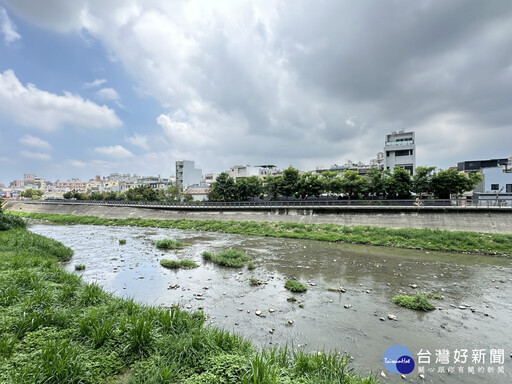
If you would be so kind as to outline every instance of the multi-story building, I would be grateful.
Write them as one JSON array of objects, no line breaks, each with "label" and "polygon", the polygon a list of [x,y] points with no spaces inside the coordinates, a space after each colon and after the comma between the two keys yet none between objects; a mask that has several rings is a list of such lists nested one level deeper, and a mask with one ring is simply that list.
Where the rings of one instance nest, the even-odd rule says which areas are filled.
[{"label": "multi-story building", "polygon": [[238,178],[255,176],[263,178],[269,175],[273,175],[279,173],[275,165],[259,165],[255,166],[247,165],[237,165],[230,168],[228,172],[229,176],[236,180]]},{"label": "multi-story building", "polygon": [[181,161],[176,161],[176,185],[179,186],[182,191],[186,190],[189,186],[194,185],[199,185],[201,181],[202,177],[202,169],[195,169],[194,161],[185,160]]},{"label": "multi-story building", "polygon": [[389,169],[391,172],[396,166],[407,170],[412,175],[414,174],[416,167],[416,155],[415,136],[415,132],[405,132],[401,130],[397,132],[395,131],[385,136],[384,157],[384,169]]}]

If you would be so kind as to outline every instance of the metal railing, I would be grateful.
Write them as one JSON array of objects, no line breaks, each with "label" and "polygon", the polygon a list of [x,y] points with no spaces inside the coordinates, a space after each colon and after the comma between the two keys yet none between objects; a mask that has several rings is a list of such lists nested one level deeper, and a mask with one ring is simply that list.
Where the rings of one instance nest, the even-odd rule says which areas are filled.
[{"label": "metal railing", "polygon": [[341,207],[361,207],[376,208],[380,207],[425,208],[447,207],[458,208],[507,208],[512,209],[512,197],[511,199],[483,200],[452,199],[444,200],[439,199],[431,200],[421,200],[419,203],[414,200],[322,200],[281,200],[273,201],[265,200],[234,202],[152,202],[130,201],[76,200],[13,200],[26,203],[35,204],[59,204],[74,205],[79,204],[109,206],[123,206],[157,208],[201,208],[208,209],[231,208],[299,208],[316,207],[320,208]]}]

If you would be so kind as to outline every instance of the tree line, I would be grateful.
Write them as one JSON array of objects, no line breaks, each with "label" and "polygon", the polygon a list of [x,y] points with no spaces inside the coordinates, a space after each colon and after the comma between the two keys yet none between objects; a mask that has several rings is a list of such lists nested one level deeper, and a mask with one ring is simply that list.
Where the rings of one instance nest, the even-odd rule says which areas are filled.
[{"label": "tree line", "polygon": [[63,194],[64,199],[88,200],[103,201],[101,200],[116,201],[134,201],[157,202],[177,202],[182,200],[187,201],[191,200],[191,196],[182,194],[178,186],[170,186],[164,190],[156,190],[148,186],[142,186],[130,189],[125,192],[105,191],[99,192],[95,191],[87,193],[83,193],[73,190]]},{"label": "tree line", "polygon": [[418,167],[413,177],[405,170],[397,166],[393,171],[387,170],[381,171],[376,168],[370,169],[366,175],[360,175],[354,170],[347,170],[340,175],[334,171],[326,171],[321,174],[309,172],[300,173],[298,169],[290,167],[278,176],[270,175],[262,179],[256,176],[234,179],[225,172],[220,174],[210,188],[208,197],[210,201],[241,201],[253,198],[269,198],[276,199],[280,197],[306,199],[310,197],[320,197],[321,195],[342,196],[351,200],[366,198],[403,199],[409,199],[414,194],[420,197],[435,197],[441,199],[448,199],[454,196],[461,196],[464,192],[473,190],[476,185],[483,180],[481,174],[477,173],[466,174],[459,172],[455,169],[439,170],[434,167]]}]

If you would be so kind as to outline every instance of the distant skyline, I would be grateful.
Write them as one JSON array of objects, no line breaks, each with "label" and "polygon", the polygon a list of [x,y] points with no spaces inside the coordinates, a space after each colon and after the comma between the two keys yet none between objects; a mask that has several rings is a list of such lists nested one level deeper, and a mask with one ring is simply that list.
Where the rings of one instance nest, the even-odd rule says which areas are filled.
[{"label": "distant skyline", "polygon": [[239,164],[271,164],[308,170],[349,160],[367,162],[383,149],[385,135],[397,130],[416,131],[417,164],[447,168],[461,161],[512,156],[512,3],[473,0],[359,1],[254,0],[250,1],[85,0],[65,1],[0,0],[0,183],[6,184],[31,172],[49,180],[105,176],[113,172],[171,176],[176,160],[193,160],[204,173],[219,173]]}]

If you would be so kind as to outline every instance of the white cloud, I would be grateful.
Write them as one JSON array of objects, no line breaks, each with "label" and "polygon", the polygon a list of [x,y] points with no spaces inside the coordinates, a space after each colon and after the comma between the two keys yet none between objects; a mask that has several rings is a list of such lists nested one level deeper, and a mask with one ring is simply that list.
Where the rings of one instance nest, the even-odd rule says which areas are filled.
[{"label": "white cloud", "polygon": [[112,128],[122,125],[121,121],[113,110],[105,106],[100,106],[89,100],[84,99],[78,95],[74,95],[66,92],[61,96],[38,89],[35,85],[29,83],[24,87],[16,76],[13,70],[6,70],[0,77],[0,112],[8,116],[21,125],[32,127],[45,131],[52,131],[65,126],[99,129]]},{"label": "white cloud", "polygon": [[126,138],[126,142],[127,141],[133,145],[137,146],[143,149],[148,150],[150,149],[149,141],[147,136],[145,135],[135,134],[134,136]]},{"label": "white cloud", "polygon": [[44,153],[32,152],[24,150],[22,150],[21,153],[22,156],[31,159],[45,161],[49,161],[53,158],[49,155]]},{"label": "white cloud", "polygon": [[32,136],[28,134],[24,136],[19,140],[21,144],[28,146],[35,147],[44,150],[48,150],[52,149],[52,147],[48,142],[37,137]]},{"label": "white cloud", "polygon": [[108,81],[105,79],[95,79],[94,81],[86,83],[84,83],[84,88],[88,88],[87,89],[91,88],[95,88],[99,87]]},{"label": "white cloud", "polygon": [[121,158],[127,158],[135,156],[130,152],[130,151],[119,145],[115,145],[117,146],[110,146],[98,147],[94,149],[94,152],[98,154],[120,159]]},{"label": "white cloud", "polygon": [[16,31],[16,27],[12,21],[9,17],[5,9],[0,6],[0,30],[4,36],[4,41],[8,46],[15,41],[21,39],[21,35]]},{"label": "white cloud", "polygon": [[100,99],[102,100],[115,101],[119,100],[119,94],[112,88],[102,88],[102,89],[96,92],[96,96]]}]

